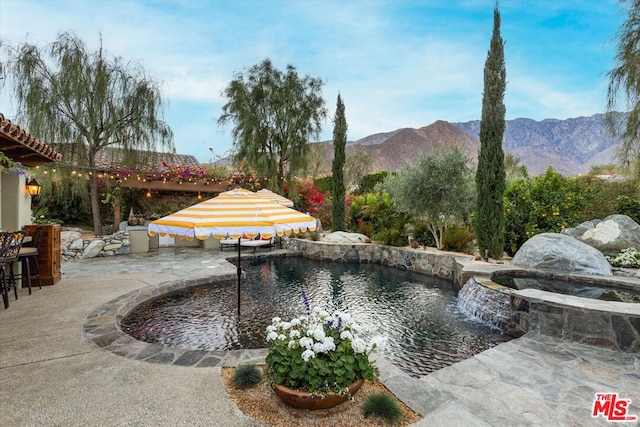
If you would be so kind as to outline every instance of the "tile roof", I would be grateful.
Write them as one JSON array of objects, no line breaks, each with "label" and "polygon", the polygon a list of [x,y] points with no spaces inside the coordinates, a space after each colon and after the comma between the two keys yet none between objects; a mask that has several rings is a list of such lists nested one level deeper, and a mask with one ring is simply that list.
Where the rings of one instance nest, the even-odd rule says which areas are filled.
[{"label": "tile roof", "polygon": [[[196,158],[192,155],[186,155],[171,153],[165,153],[137,150],[138,159],[144,159],[146,163],[141,166],[142,171],[157,172],[170,172],[178,167],[192,170],[201,168],[202,166]],[[99,151],[96,155],[96,168],[104,170],[108,170],[127,169],[128,167],[123,164],[124,154],[123,150],[116,148],[107,148]]]},{"label": "tile roof", "polygon": [[28,132],[12,122],[0,112],[0,150],[9,158],[26,166],[31,167],[42,165],[52,162],[58,162],[62,159],[62,155],[49,145],[35,138]]}]

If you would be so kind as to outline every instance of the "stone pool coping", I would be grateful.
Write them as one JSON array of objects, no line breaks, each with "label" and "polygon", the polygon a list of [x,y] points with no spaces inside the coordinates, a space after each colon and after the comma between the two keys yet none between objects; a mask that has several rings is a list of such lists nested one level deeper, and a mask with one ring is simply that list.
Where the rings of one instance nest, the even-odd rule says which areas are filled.
[{"label": "stone pool coping", "polygon": [[104,304],[88,315],[83,325],[83,330],[86,338],[100,348],[113,354],[127,358],[148,362],[181,366],[204,367],[232,367],[244,363],[263,363],[267,353],[267,349],[251,349],[214,351],[182,349],[139,341],[124,332],[120,327],[121,320],[138,305],[153,298],[187,288],[209,284],[222,284],[232,283],[237,280],[236,274],[225,274],[197,279],[173,281],[147,286],[123,295]]}]

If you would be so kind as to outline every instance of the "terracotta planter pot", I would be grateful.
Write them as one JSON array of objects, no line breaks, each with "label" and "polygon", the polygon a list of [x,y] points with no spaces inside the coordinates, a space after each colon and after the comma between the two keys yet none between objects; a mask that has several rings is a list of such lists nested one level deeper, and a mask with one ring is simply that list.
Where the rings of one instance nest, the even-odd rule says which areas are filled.
[{"label": "terracotta planter pot", "polygon": [[[297,408],[314,410],[321,409],[327,409],[338,405],[348,400],[348,396],[341,396],[333,392],[311,397],[310,393],[296,391],[281,385],[274,385],[274,391],[282,401],[289,405]],[[364,383],[364,379],[359,379],[348,386],[349,391],[352,396],[359,390]]]}]

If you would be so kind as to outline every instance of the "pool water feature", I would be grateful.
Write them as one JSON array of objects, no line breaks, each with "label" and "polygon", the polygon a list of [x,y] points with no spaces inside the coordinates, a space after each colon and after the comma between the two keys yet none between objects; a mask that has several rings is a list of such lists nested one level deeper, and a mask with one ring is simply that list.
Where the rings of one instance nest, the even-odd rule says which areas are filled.
[{"label": "pool water feature", "polygon": [[468,320],[458,308],[456,290],[450,281],[371,264],[330,263],[295,257],[280,258],[242,262],[246,277],[241,286],[241,313],[238,318],[236,311],[237,284],[220,284],[192,287],[144,302],[128,314],[121,322],[122,330],[139,340],[173,347],[197,350],[221,350],[266,348],[265,329],[273,317],[289,318],[303,314],[305,309],[301,294],[304,289],[312,306],[319,306],[329,311],[339,309],[347,312],[374,335],[380,334],[387,337],[387,345],[378,351],[411,376],[418,377],[472,356],[509,339],[506,335]]}]

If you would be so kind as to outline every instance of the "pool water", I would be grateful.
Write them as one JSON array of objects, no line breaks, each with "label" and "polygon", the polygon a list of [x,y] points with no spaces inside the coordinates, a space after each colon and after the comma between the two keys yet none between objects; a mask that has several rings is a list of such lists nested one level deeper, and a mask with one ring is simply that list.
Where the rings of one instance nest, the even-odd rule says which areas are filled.
[{"label": "pool water", "polygon": [[237,284],[199,286],[148,301],[137,307],[120,323],[124,331],[142,341],[181,348],[208,350],[228,350],[266,347],[265,329],[275,315],[285,319],[304,314],[305,308],[301,295],[304,290],[312,306],[319,306],[329,311],[337,309],[347,312],[374,335],[387,336],[387,345],[378,351],[411,376],[418,377],[465,359],[511,338],[467,319],[457,308],[457,291],[449,281],[372,264],[358,264],[323,262],[294,257],[242,262],[246,277],[241,286],[241,314],[237,316]]}]

